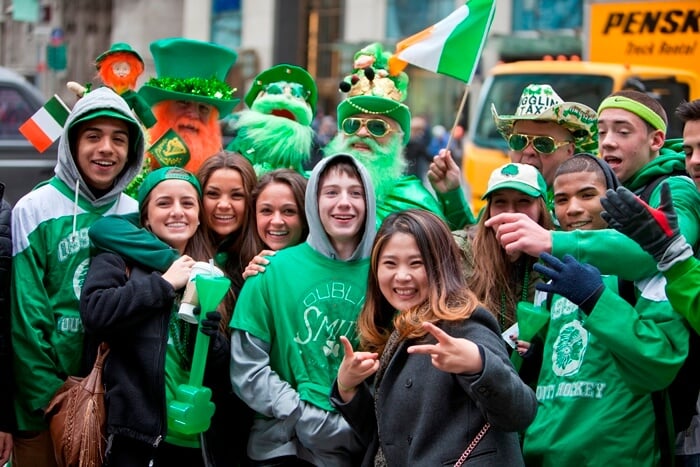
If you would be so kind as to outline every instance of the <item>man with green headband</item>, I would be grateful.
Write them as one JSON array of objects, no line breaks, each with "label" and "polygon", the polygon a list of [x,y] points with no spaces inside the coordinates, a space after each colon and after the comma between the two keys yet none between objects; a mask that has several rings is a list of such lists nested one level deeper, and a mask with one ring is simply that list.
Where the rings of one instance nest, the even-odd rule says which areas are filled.
[{"label": "man with green headband", "polygon": [[374,43],[355,54],[354,72],[341,83],[340,89],[349,96],[337,106],[338,135],[324,148],[324,154],[349,153],[366,167],[374,184],[377,200],[377,227],[389,213],[411,208],[422,208],[433,212],[447,221],[453,231],[474,223],[474,218],[458,182],[455,186],[440,180],[430,179],[437,196],[437,201],[417,177],[404,175],[407,165],[403,151],[410,138],[411,112],[404,103],[408,78],[404,72],[394,72],[391,65],[392,55],[382,51],[381,45]]},{"label": "man with green headband", "polygon": [[[666,278],[666,294],[674,309],[688,321],[694,334],[691,338],[691,351],[687,365],[696,375],[700,352],[697,348],[700,331],[700,248],[696,248],[694,258],[692,247],[679,232],[676,211],[670,198],[668,187],[662,186],[662,204],[656,209],[650,208],[628,191],[621,189],[616,192],[608,191],[607,198],[603,200],[606,210],[603,214],[611,225],[639,243],[641,247],[656,259],[658,269]],[[684,124],[682,146],[686,159],[686,169],[700,191],[700,99],[681,104],[676,110],[676,115]],[[676,465],[692,465],[700,460],[700,417],[697,404],[693,407],[688,403],[680,420],[673,420],[684,429],[676,441]],[[692,384],[687,384],[688,389],[692,388]]]}]

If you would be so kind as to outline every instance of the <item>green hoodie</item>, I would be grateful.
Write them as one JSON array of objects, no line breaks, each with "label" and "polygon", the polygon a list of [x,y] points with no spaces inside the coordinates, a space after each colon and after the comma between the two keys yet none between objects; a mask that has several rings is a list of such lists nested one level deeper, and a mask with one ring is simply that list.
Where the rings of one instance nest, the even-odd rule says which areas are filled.
[{"label": "green hoodie", "polygon": [[[558,231],[552,232],[552,254],[559,258],[568,253],[581,262],[593,264],[604,274],[615,275],[627,280],[639,280],[653,275],[657,272],[656,263],[651,255],[647,254],[637,243],[620,232],[610,229],[601,230],[562,232]],[[700,194],[690,178],[682,176],[671,176],[666,180],[670,188],[681,231],[691,245],[697,246],[700,235]],[[678,152],[674,150],[678,144],[677,140],[669,140],[661,150],[660,155],[641,168],[637,173],[624,183],[625,187],[637,193],[659,176],[685,170],[685,158],[682,151]],[[652,192],[648,203],[653,207],[658,207],[660,200],[660,184]]]},{"label": "green hoodie", "polygon": [[[43,418],[43,410],[67,376],[77,374],[81,366],[84,333],[79,313],[79,299],[83,281],[89,265],[91,245],[88,236],[88,228],[102,215],[132,212],[137,209],[137,201],[121,193],[129,182],[140,170],[144,154],[144,140],[142,131],[125,101],[108,88],[98,88],[79,100],[69,116],[59,143],[56,176],[18,201],[12,212],[13,270],[12,304],[11,308],[15,379],[16,383],[15,403],[18,430],[46,430],[47,425]],[[122,114],[130,120],[130,144],[127,165],[115,181],[110,191],[98,197],[93,194],[78,170],[69,143],[72,123],[80,117],[99,109],[108,109]]]}]

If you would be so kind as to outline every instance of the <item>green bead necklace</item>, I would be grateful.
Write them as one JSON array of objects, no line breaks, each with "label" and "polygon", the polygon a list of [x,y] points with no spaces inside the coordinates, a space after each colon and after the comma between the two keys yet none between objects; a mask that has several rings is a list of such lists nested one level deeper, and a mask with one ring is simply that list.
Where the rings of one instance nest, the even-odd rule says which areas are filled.
[{"label": "green bead necklace", "polygon": [[[524,262],[523,287],[521,293],[521,300],[524,301],[528,300],[529,287],[530,273],[527,261]],[[500,305],[499,320],[502,330],[506,330],[506,295],[505,290],[501,290],[500,301]]]}]

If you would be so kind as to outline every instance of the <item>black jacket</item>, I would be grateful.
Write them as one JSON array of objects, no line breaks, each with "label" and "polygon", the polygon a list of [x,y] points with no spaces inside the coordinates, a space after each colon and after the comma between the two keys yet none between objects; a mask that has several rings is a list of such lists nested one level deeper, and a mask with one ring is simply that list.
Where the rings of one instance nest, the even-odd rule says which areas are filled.
[{"label": "black jacket", "polygon": [[[171,285],[162,278],[160,273],[133,267],[127,273],[127,266],[123,258],[111,253],[102,253],[93,258],[81,294],[81,316],[91,344],[106,340],[111,348],[103,372],[103,381],[106,387],[107,433],[125,436],[155,445],[165,438],[167,427],[165,388],[165,359],[168,336],[168,326],[176,294]],[[204,384],[212,389],[217,410],[212,426],[205,435],[204,444],[208,465],[235,465],[234,443],[217,438],[228,435],[217,427],[217,422],[225,419],[229,427],[237,423],[240,414],[225,413],[235,407],[229,397],[232,393],[229,379],[230,343],[222,333],[210,343]],[[196,329],[193,325],[190,343],[195,341]]]},{"label": "black jacket", "polygon": [[10,289],[12,250],[11,231],[11,206],[3,199],[4,191],[4,185],[0,183],[0,375],[2,375],[2,384],[0,384],[0,432],[12,432],[15,428],[15,415],[13,405],[13,391],[14,381],[12,369],[12,348],[10,338]]},{"label": "black jacket", "polygon": [[[476,375],[451,374],[437,369],[432,365],[430,356],[408,354],[406,348],[418,341],[402,342],[389,362],[383,377],[376,402],[368,384],[364,383],[353,399],[347,403],[342,402],[335,385],[330,400],[368,446],[361,466],[372,466],[380,441],[388,465],[415,466],[430,466],[453,465],[487,420],[493,425],[472,453],[466,465],[515,467],[524,465],[517,432],[525,429],[534,420],[537,404],[534,391],[523,383],[511,365],[495,318],[483,308],[478,308],[469,319],[459,322],[438,324],[447,334],[468,339],[479,346],[483,361],[483,371]],[[431,335],[425,341],[435,342]]]}]

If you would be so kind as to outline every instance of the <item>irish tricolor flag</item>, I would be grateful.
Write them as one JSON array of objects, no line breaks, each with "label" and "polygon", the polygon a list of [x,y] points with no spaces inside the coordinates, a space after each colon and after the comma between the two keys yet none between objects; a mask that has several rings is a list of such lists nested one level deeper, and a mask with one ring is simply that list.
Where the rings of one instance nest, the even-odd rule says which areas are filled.
[{"label": "irish tricolor flag", "polygon": [[55,94],[49,101],[24,123],[18,129],[32,145],[40,152],[44,152],[62,133],[66,121],[70,111],[64,102]]},{"label": "irish tricolor flag", "polygon": [[493,20],[495,8],[495,0],[469,0],[466,4],[460,7],[447,17],[434,25],[422,31],[399,42],[396,47],[395,57],[403,61],[424,69],[456,78],[469,84],[472,79],[485,42]]}]

